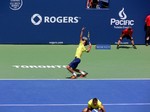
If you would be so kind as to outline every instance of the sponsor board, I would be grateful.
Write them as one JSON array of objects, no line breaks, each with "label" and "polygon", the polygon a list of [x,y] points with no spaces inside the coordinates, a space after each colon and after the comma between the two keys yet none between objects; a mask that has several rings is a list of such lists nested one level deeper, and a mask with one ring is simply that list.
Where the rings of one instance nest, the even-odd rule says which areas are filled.
[{"label": "sponsor board", "polygon": [[128,17],[126,13],[125,14],[125,10],[123,7],[121,11],[120,10],[118,14],[120,18],[121,19],[111,18],[110,21],[110,25],[114,27],[114,29],[124,29],[130,26],[130,27],[134,26],[134,22],[135,23],[133,19],[127,19]]}]

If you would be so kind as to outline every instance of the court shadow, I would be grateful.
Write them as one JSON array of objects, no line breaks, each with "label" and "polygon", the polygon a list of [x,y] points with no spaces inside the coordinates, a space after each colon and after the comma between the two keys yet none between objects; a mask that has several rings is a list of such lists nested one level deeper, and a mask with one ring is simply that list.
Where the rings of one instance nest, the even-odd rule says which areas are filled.
[{"label": "court shadow", "polygon": [[120,48],[125,49],[131,49],[133,47],[125,46],[119,46],[119,50]]},{"label": "court shadow", "polygon": [[[79,77],[83,74],[77,74],[77,78],[81,78]],[[71,76],[67,77],[65,78],[67,79],[71,79]]]}]

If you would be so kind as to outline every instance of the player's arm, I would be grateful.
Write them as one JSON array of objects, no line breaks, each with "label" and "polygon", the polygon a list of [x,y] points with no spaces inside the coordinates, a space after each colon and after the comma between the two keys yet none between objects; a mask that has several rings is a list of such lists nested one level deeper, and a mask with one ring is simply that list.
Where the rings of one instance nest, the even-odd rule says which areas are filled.
[{"label": "player's arm", "polygon": [[91,110],[91,108],[92,108],[90,104],[88,104],[87,111]]},{"label": "player's arm", "polygon": [[98,111],[100,112],[103,111],[101,112],[106,112],[104,106],[102,105],[100,110]]},{"label": "player's arm", "polygon": [[121,39],[125,34],[124,30],[123,30],[120,36]]},{"label": "player's arm", "polygon": [[129,35],[132,39],[133,30],[131,30],[131,33]]},{"label": "player's arm", "polygon": [[122,40],[122,39],[125,34],[121,33],[123,34],[121,34],[119,39]]},{"label": "player's arm", "polygon": [[87,8],[89,8],[89,0],[87,0]]},{"label": "player's arm", "polygon": [[133,38],[132,35],[133,34],[128,35],[132,38]]},{"label": "player's arm", "polygon": [[92,47],[91,41],[90,43],[89,41],[89,45],[87,49],[87,53],[90,52],[90,51]]},{"label": "player's arm", "polygon": [[80,42],[82,39],[85,28],[83,27],[80,34]]}]

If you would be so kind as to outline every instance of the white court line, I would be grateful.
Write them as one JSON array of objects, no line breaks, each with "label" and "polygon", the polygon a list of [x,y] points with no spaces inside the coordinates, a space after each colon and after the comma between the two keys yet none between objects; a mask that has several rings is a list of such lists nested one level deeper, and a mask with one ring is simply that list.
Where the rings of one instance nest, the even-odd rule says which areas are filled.
[{"label": "white court line", "polygon": [[127,81],[125,80],[129,81],[127,80],[131,81],[129,80],[133,81],[131,80],[135,81],[133,80],[137,81],[135,80],[139,81],[144,80],[148,80],[149,82],[150,78],[110,78],[96,79],[88,79],[84,78],[86,79],[0,79],[0,81],[4,81],[2,80],[6,81],[10,81],[8,80],[12,81],[10,80],[15,81],[20,81],[18,80],[29,81],[27,80],[31,81],[29,80],[34,81],[43,81],[41,80],[50,81],[87,81],[85,80],[90,81],[104,81],[102,80],[106,81],[104,80],[108,81],[106,80],[110,81],[108,80],[112,81],[110,80],[115,81],[116,80],[117,81],[121,81],[119,80]]},{"label": "white court line", "polygon": [[[87,104],[0,104],[0,107],[59,107],[74,106],[87,106]],[[104,104],[102,105],[109,106],[150,106],[150,103],[114,103],[110,104]]]}]

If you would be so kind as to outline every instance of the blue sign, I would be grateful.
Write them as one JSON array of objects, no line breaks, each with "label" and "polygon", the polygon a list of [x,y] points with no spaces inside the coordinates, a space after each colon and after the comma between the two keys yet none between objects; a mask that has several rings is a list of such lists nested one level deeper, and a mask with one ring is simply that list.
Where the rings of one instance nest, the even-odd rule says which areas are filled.
[{"label": "blue sign", "polygon": [[97,50],[110,50],[111,49],[111,45],[107,44],[97,44],[96,47]]}]

